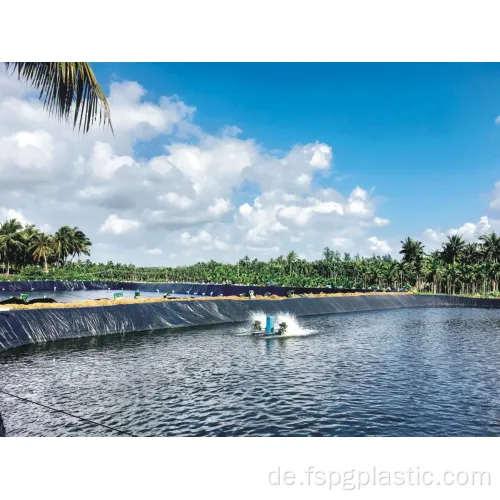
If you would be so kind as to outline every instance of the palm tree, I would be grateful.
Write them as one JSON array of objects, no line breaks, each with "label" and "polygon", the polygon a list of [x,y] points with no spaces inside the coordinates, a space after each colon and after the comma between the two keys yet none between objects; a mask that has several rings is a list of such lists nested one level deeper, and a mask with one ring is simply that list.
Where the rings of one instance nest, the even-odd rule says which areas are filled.
[{"label": "palm tree", "polygon": [[392,286],[397,278],[398,266],[396,261],[389,261],[383,268],[383,276],[386,281],[387,286]]},{"label": "palm tree", "polygon": [[10,265],[15,254],[17,252],[21,251],[25,246],[21,233],[22,227],[21,223],[15,219],[8,220],[0,226],[0,247],[6,267],[6,274],[10,275]]},{"label": "palm tree", "polygon": [[293,274],[292,273],[293,266],[297,261],[298,257],[295,251],[293,251],[293,250],[289,252],[286,258],[286,261],[289,268],[289,275]]},{"label": "palm tree", "polygon": [[447,275],[447,276],[453,280],[453,295],[456,291],[456,282],[458,275],[457,271],[456,264],[457,259],[461,257],[462,253],[466,246],[466,243],[463,239],[461,235],[454,234],[456,235],[448,236],[448,241],[443,244],[441,253],[442,253],[443,262],[453,267]]},{"label": "palm tree", "polygon": [[407,236],[407,239],[401,242],[403,247],[399,253],[403,255],[403,261],[407,263],[414,263],[422,259],[424,255],[424,247],[422,243]]},{"label": "palm tree", "polygon": [[64,265],[65,262],[68,256],[72,254],[72,251],[74,247],[74,236],[73,229],[68,226],[63,226],[54,234],[53,241],[53,253],[56,259],[59,264]]},{"label": "palm tree", "polygon": [[34,224],[25,224],[23,229],[21,235],[22,240],[25,246],[19,251],[17,257],[18,263],[20,268],[23,269],[32,262],[32,256],[30,253],[30,248],[32,243],[35,236],[39,231]]},{"label": "palm tree", "polygon": [[325,263],[325,265],[327,269],[330,273],[330,277],[332,277],[332,271],[331,273],[332,267],[334,270],[334,258],[335,254],[329,247],[325,247],[323,253],[323,259]]},{"label": "palm tree", "polygon": [[403,247],[399,253],[403,255],[403,263],[411,265],[409,267],[414,269],[416,274],[416,285],[419,290],[419,276],[421,272],[422,268],[422,264],[424,256],[424,246],[420,241],[407,237],[407,239],[401,242]]},{"label": "palm tree", "polygon": [[425,270],[427,283],[431,284],[433,293],[437,293],[438,283],[442,275],[442,257],[440,252],[436,250],[431,253],[428,257],[426,261],[424,266]]},{"label": "palm tree", "polygon": [[482,243],[482,253],[489,261],[493,263],[491,267],[491,271],[493,286],[493,292],[495,292],[497,287],[497,265],[500,259],[500,236],[493,232],[492,233],[486,234],[479,237],[479,239]]},{"label": "palm tree", "polygon": [[468,265],[472,265],[478,261],[481,257],[481,250],[477,243],[466,243],[461,253],[462,258]]},{"label": "palm tree", "polygon": [[457,259],[462,253],[466,246],[466,243],[463,239],[461,235],[453,235],[448,237],[448,241],[443,244],[442,254],[444,262],[446,263],[455,265]]},{"label": "palm tree", "polygon": [[86,134],[97,118],[100,125],[112,127],[108,102],[89,64],[85,62],[7,62],[5,64],[8,70],[12,66],[13,72],[17,73],[18,79],[29,83],[40,92],[40,97],[44,102],[44,107],[49,113],[59,119],[69,121],[72,114],[73,127]]},{"label": "palm tree", "polygon": [[486,257],[496,262],[500,261],[500,236],[493,232],[492,233],[486,234],[479,237],[479,239],[482,243],[482,251],[485,256]]},{"label": "palm tree", "polygon": [[44,233],[37,233],[34,237],[32,243],[30,247],[30,251],[32,252],[33,258],[35,262],[40,262],[43,258],[44,264],[44,272],[48,274],[48,268],[47,259],[49,255],[53,252],[53,244],[52,237]]},{"label": "palm tree", "polygon": [[92,244],[88,237],[77,227],[72,228],[72,234],[70,238],[70,246],[69,250],[71,254],[71,262],[76,254],[79,258],[81,254],[89,256],[90,254],[90,250],[89,248]]}]

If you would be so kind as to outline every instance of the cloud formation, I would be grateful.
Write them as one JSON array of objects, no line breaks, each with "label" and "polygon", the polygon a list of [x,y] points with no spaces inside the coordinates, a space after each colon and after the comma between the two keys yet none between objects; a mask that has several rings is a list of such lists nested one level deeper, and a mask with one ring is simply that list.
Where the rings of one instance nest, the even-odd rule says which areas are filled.
[{"label": "cloud formation", "polygon": [[442,231],[436,228],[429,228],[424,231],[421,239],[425,245],[428,251],[441,248],[442,243],[446,241],[449,236],[456,235],[461,235],[464,240],[471,242],[476,241],[480,235],[495,231],[500,234],[500,220],[492,219],[488,218],[488,216],[481,216],[477,223],[467,222],[458,228],[452,228]]},{"label": "cloud formation", "polygon": [[53,229],[65,224],[81,227],[93,241],[92,260],[157,265],[173,265],[213,258],[229,262],[245,255],[268,259],[293,249],[307,258],[318,258],[325,246],[360,254],[385,253],[393,250],[383,232],[391,222],[377,215],[377,202],[369,187],[357,186],[344,194],[317,181],[332,173],[334,157],[332,146],[321,142],[294,145],[287,151],[277,154],[248,137],[235,125],[230,124],[217,134],[208,133],[195,124],[196,109],[175,96],[165,96],[153,101],[149,99],[146,89],[137,82],[120,82],[111,84],[109,95],[115,138],[109,131],[93,128],[86,137],[77,133],[67,123],[59,123],[47,115],[37,97],[29,88],[0,73],[0,174],[0,219],[13,217]]}]

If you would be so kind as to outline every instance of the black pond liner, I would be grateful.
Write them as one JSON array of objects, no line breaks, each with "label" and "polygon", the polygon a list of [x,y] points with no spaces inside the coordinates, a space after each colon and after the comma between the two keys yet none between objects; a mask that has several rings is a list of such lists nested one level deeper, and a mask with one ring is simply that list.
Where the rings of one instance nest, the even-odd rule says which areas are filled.
[{"label": "black pond liner", "polygon": [[200,326],[249,321],[253,312],[261,312],[267,314],[290,313],[297,317],[306,316],[406,308],[460,307],[465,308],[500,308],[500,299],[479,299],[440,295],[435,296],[419,295],[368,295],[346,297],[298,298],[283,300],[223,300],[182,301],[168,300],[161,302],[137,303],[98,307],[60,308],[0,311],[0,352],[27,344],[83,337],[140,331],[149,331],[170,328]]},{"label": "black pond liner", "polygon": [[17,297],[11,297],[0,302],[0,305],[21,305],[25,304],[27,305],[41,303],[57,303],[58,301],[52,298],[36,298],[31,300],[25,301]]},{"label": "black pond liner", "polygon": [[144,292],[172,293],[181,294],[215,296],[238,296],[243,293],[247,296],[251,289],[255,295],[263,295],[268,294],[280,296],[286,296],[292,292],[296,295],[313,293],[317,294],[321,293],[330,294],[353,292],[371,293],[373,290],[357,288],[319,288],[267,286],[237,285],[198,284],[176,283],[154,283],[107,281],[67,281],[42,280],[38,281],[10,281],[0,282],[0,291],[11,292],[32,292],[61,291],[104,290],[122,290],[126,291],[137,290]]}]

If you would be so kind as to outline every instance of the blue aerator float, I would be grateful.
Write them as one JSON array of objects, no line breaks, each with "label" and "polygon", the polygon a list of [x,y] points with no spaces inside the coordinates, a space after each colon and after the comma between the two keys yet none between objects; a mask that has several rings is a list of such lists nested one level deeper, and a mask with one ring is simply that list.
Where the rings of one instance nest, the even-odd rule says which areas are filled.
[{"label": "blue aerator float", "polygon": [[265,330],[267,334],[273,334],[274,332],[274,328],[275,320],[274,316],[267,316],[266,319],[266,325]]}]

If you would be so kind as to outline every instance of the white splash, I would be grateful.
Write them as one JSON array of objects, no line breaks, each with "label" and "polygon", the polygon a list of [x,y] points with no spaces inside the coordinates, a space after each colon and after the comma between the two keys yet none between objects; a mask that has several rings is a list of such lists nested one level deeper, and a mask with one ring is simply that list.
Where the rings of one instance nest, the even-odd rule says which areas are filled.
[{"label": "white splash", "polygon": [[[278,328],[280,323],[285,322],[287,325],[287,330],[285,334],[278,337],[278,338],[289,337],[306,336],[312,334],[313,330],[302,327],[295,316],[289,313],[279,313],[274,315],[275,319],[275,330]],[[262,312],[257,312],[252,314],[250,318],[252,323],[250,329],[255,321],[260,321],[263,329],[265,328],[266,320],[266,314]]]}]

